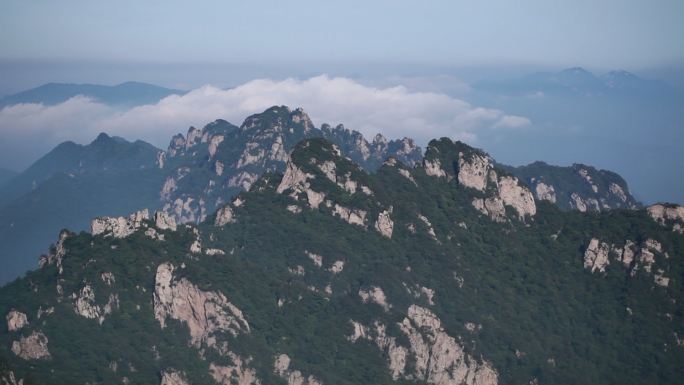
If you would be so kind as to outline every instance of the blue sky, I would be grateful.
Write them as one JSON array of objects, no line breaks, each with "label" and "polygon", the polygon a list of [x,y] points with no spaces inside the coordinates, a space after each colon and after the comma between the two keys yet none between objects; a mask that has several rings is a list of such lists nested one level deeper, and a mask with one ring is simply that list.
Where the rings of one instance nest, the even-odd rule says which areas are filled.
[{"label": "blue sky", "polygon": [[3,0],[0,6],[0,59],[63,59],[174,62],[292,62],[326,60],[366,61],[456,65],[530,64],[539,65],[564,65],[573,64],[606,68],[637,68],[676,65],[684,62],[684,45],[680,42],[684,33],[684,2],[679,0],[521,1],[249,1],[90,1]]}]

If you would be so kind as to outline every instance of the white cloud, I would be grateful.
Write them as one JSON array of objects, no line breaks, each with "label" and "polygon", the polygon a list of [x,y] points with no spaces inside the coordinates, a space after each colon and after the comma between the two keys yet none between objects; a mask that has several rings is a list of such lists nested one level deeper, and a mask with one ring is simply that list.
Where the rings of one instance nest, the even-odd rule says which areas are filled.
[{"label": "white cloud", "polygon": [[421,143],[436,137],[466,138],[475,142],[478,131],[499,127],[515,128],[530,124],[527,118],[508,115],[499,110],[475,107],[464,101],[441,93],[412,91],[403,86],[381,87],[367,86],[347,78],[333,78],[323,75],[304,80],[290,79],[277,81],[264,79],[251,81],[234,88],[226,90],[207,85],[181,96],[170,96],[153,105],[145,105],[122,111],[83,97],[76,97],[55,106],[28,104],[11,106],[0,110],[0,135],[14,138],[0,147],[0,152],[11,146],[15,149],[23,142],[40,140],[46,144],[43,153],[61,141],[68,140],[85,143],[91,141],[100,131],[130,139],[142,139],[164,148],[173,134],[185,131],[190,125],[202,126],[220,117],[238,125],[249,115],[260,112],[273,105],[285,105],[305,108],[317,126],[323,123],[342,124],[370,136],[380,131],[388,137],[413,137]]}]

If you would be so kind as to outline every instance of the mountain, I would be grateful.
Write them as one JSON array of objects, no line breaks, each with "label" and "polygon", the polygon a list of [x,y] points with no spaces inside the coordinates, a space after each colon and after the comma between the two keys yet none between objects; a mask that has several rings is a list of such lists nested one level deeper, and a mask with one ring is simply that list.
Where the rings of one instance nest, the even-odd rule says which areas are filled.
[{"label": "mountain", "polygon": [[18,174],[14,171],[2,168],[0,168],[0,186],[1,186],[12,178]]},{"label": "mountain", "polygon": [[28,169],[4,185],[0,190],[0,242],[3,246],[0,250],[0,261],[3,267],[0,277],[0,282],[5,282],[35,266],[34,256],[42,251],[42,244],[51,240],[55,231],[66,227],[77,230],[86,229],[91,219],[99,215],[121,215],[148,206],[157,207],[159,187],[163,180],[158,171],[156,160],[159,150],[142,141],[128,142],[122,139],[100,134],[90,145],[80,145],[70,142],[63,143],[39,160]]},{"label": "mountain", "polygon": [[531,189],[482,151],[448,139],[432,140],[415,168],[391,157],[371,174],[343,154],[341,147],[323,138],[304,138],[293,147],[282,173],[269,171],[199,224],[179,225],[165,213],[136,212],[127,217],[94,219],[89,233],[63,230],[54,246],[40,259],[41,268],[0,288],[0,314],[4,315],[8,326],[0,330],[0,377],[13,384],[72,383],[220,384],[473,384],[618,383],[622,384],[677,383],[684,373],[684,310],[682,303],[684,207],[661,204],[642,209],[587,213],[561,209],[547,201],[535,199]]},{"label": "mountain", "polygon": [[[67,142],[61,144],[7,184],[0,187],[0,245],[0,261],[5,268],[0,273],[0,282],[5,282],[36,266],[35,257],[60,229],[85,230],[93,217],[104,215],[120,215],[144,208],[163,211],[179,223],[200,223],[241,191],[247,190],[266,172],[284,172],[290,152],[299,141],[308,138],[324,138],[337,145],[342,154],[369,172],[376,172],[390,156],[411,169],[422,162],[422,151],[409,137],[394,141],[377,134],[369,143],[362,134],[339,125],[335,127],[325,124],[317,129],[304,110],[275,105],[262,113],[249,116],[239,127],[220,119],[200,128],[191,127],[185,136],[180,134],[173,137],[166,152],[141,141],[132,142],[102,134],[90,144],[85,146]],[[577,180],[577,174],[567,173],[557,177],[553,169],[536,169],[535,180],[544,180],[554,189],[560,207],[583,209],[583,205],[568,207],[568,197],[575,196],[591,211],[593,199],[601,202],[601,209],[633,206],[634,201],[623,179],[608,172],[625,194],[625,202],[601,195],[610,183],[605,177],[594,175],[595,170],[588,166],[602,191],[598,195],[592,192],[585,180]],[[525,173],[518,174],[508,169],[523,181],[535,186]]]},{"label": "mountain", "polygon": [[673,94],[674,90],[665,83],[655,80],[644,79],[632,73],[622,70],[614,70],[600,76],[594,74],[581,67],[574,67],[555,72],[538,72],[518,78],[501,80],[483,80],[474,84],[474,88],[483,91],[493,91],[502,95],[520,94],[529,95],[589,96],[631,96],[642,97],[657,93]]},{"label": "mountain", "polygon": [[487,143],[487,150],[503,163],[520,165],[542,160],[554,164],[571,164],[579,161],[616,172],[630,182],[630,186],[639,199],[648,204],[663,200],[684,203],[684,179],[671,177],[680,173],[680,165],[684,163],[684,153],[679,148],[684,139],[682,124],[684,120],[684,90],[656,80],[647,79],[629,72],[618,70],[599,75],[580,68],[572,68],[561,71],[537,73],[510,79],[484,80],[474,84],[466,99],[474,105],[502,110],[509,114],[527,117],[531,121],[528,126],[514,130],[482,130],[477,133],[479,143]]},{"label": "mountain", "polygon": [[326,137],[339,145],[349,157],[373,171],[389,156],[394,156],[411,165],[421,160],[421,150],[410,139],[388,140],[379,135],[369,144],[360,133],[339,126],[334,128],[325,125],[319,130],[301,109],[291,110],[286,107],[274,107],[250,117],[239,127],[219,119],[200,129],[191,127],[186,136],[179,134],[172,139],[167,151],[161,151],[142,141],[130,142],[103,134],[86,147],[70,142],[62,143],[22,173],[0,188],[0,245],[0,261],[4,268],[0,274],[0,282],[5,282],[35,266],[35,257],[58,230],[67,227],[76,231],[85,230],[93,217],[101,215],[119,215],[144,208],[164,210],[179,222],[200,222],[240,191],[248,189],[265,171],[283,171],[290,151],[298,141],[310,137]]},{"label": "mountain", "polygon": [[153,104],[170,95],[182,95],[187,92],[139,82],[126,82],[121,84],[113,86],[90,84],[50,83],[25,91],[3,97],[0,101],[0,108],[11,105],[23,103],[38,103],[46,105],[56,105],[76,96],[80,95],[94,99],[105,104],[130,107],[140,105]]},{"label": "mountain", "polygon": [[563,209],[576,209],[582,212],[608,210],[618,208],[625,208],[634,209],[640,205],[630,193],[626,181],[616,173],[606,170],[598,170],[594,167],[581,164],[574,164],[570,167],[553,166],[540,161],[528,165],[517,167],[501,166],[519,178],[532,188],[536,198],[540,200],[546,200],[557,205]]}]

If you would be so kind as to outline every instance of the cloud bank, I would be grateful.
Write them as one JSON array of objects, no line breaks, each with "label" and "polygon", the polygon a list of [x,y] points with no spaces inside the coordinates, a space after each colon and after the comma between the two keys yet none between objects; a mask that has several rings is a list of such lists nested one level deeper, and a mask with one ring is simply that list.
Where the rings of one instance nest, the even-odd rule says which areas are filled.
[{"label": "cloud bank", "polygon": [[304,80],[291,79],[281,80],[254,80],[227,90],[205,85],[182,96],[172,95],[153,105],[140,106],[123,111],[82,96],[76,97],[58,105],[23,104],[6,107],[0,111],[0,134],[4,139],[0,147],[0,167],[16,167],[17,157],[33,156],[33,160],[60,142],[70,140],[80,143],[90,142],[100,131],[130,139],[142,139],[164,149],[173,133],[185,132],[190,125],[201,127],[219,117],[240,126],[245,117],[274,105],[285,105],[304,108],[318,127],[324,122],[334,125],[339,123],[370,136],[380,132],[389,137],[412,137],[422,144],[432,138],[444,136],[474,141],[481,130],[513,129],[530,125],[530,120],[524,117],[509,115],[500,110],[475,107],[464,101],[436,92],[417,92],[403,86],[383,87],[367,86],[350,79],[323,75]]}]

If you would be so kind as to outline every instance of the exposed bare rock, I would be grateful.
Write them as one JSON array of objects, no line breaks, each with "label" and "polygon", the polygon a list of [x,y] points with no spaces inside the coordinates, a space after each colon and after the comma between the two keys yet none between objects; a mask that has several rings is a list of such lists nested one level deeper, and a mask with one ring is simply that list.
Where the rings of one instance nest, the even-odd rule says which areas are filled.
[{"label": "exposed bare rock", "polygon": [[609,188],[610,193],[611,193],[617,197],[621,201],[626,203],[628,199],[627,193],[624,191],[622,187],[615,183],[610,183]]},{"label": "exposed bare rock", "polygon": [[415,374],[416,378],[436,385],[459,384],[476,384],[481,385],[498,383],[498,375],[489,362],[478,363],[477,360],[465,353],[462,346],[452,337],[447,334],[441,326],[441,321],[429,310],[412,304],[408,310],[408,315],[400,325],[401,330],[411,341],[411,352],[416,356]]},{"label": "exposed bare rock", "polygon": [[42,255],[39,259],[39,265],[41,268],[47,265],[55,264],[58,270],[59,274],[63,273],[62,261],[66,253],[66,248],[64,247],[64,243],[69,236],[69,232],[65,230],[62,230],[59,235],[58,240],[55,245],[51,249],[47,255]]},{"label": "exposed bare rock", "polygon": [[335,204],[333,213],[349,223],[365,227],[365,220],[367,213],[366,211],[359,209],[351,209]]},{"label": "exposed bare rock", "polygon": [[524,218],[526,216],[534,216],[536,213],[536,207],[532,193],[525,187],[519,184],[517,178],[507,176],[505,177],[501,177],[498,182],[499,196],[505,205],[513,207],[517,211],[520,218]]},{"label": "exposed bare rock", "polygon": [[643,270],[646,274],[653,274],[654,282],[661,286],[668,286],[670,279],[665,276],[665,270],[661,269],[653,273],[653,266],[656,260],[656,255],[663,255],[666,259],[670,257],[663,249],[662,244],[653,239],[647,239],[639,245],[630,240],[626,240],[623,246],[610,245],[605,242],[601,242],[596,238],[592,238],[584,254],[584,268],[590,268],[592,272],[597,271],[604,272],[609,263],[609,254],[615,255],[617,260],[622,262],[623,267],[628,269],[630,276],[635,276],[639,270]]},{"label": "exposed bare rock", "polygon": [[215,222],[214,221],[215,226],[223,226],[229,223],[235,223],[234,213],[232,209],[229,205],[225,205],[217,211]]},{"label": "exposed bare rock", "polygon": [[287,210],[294,214],[298,214],[301,213],[302,210],[301,207],[300,207],[296,205],[288,205],[287,208]]},{"label": "exposed bare rock", "polygon": [[19,330],[28,325],[28,320],[26,314],[13,309],[6,315],[7,327],[8,332],[14,332]]},{"label": "exposed bare rock", "polygon": [[321,255],[310,252],[309,251],[305,251],[305,253],[313,262],[315,266],[320,267],[322,266],[323,262],[323,258]]},{"label": "exposed bare rock", "polygon": [[190,383],[187,379],[185,373],[174,370],[166,370],[161,373],[162,377],[161,380],[160,385],[190,385]]},{"label": "exposed bare rock", "polygon": [[684,206],[677,205],[655,204],[648,207],[647,211],[653,220],[664,226],[668,226],[668,223],[672,223],[672,230],[681,234],[684,234]]},{"label": "exposed bare rock", "polygon": [[334,274],[338,274],[342,272],[344,268],[345,263],[341,260],[338,260],[334,262],[330,268],[330,271]]},{"label": "exposed bare rock", "polygon": [[389,311],[391,307],[388,303],[384,292],[381,287],[373,286],[368,290],[360,289],[358,293],[364,303],[374,303],[382,307],[385,311]]},{"label": "exposed bare rock", "polygon": [[556,194],[555,189],[553,185],[548,185],[540,181],[535,187],[535,191],[537,199],[542,200],[546,200],[552,203],[556,203]]},{"label": "exposed bare rock", "polygon": [[[498,383],[498,375],[491,365],[487,361],[480,362],[465,352],[463,348],[454,337],[448,335],[441,325],[441,321],[429,310],[412,304],[408,310],[407,317],[397,325],[409,341],[409,347],[404,347],[397,344],[396,338],[387,335],[385,326],[376,321],[374,331],[352,320],[354,332],[348,339],[353,342],[359,339],[366,339],[375,342],[379,349],[386,353],[388,357],[388,365],[393,378],[423,381],[429,384],[442,385],[460,384],[477,385],[493,385]],[[406,366],[409,360],[414,363],[412,367]]]},{"label": "exposed bare rock", "polygon": [[427,217],[419,213],[418,217],[425,225],[428,229],[428,233],[432,239],[433,238],[436,242],[438,240],[436,236],[436,234],[433,227],[431,223]]},{"label": "exposed bare rock", "polygon": [[414,185],[418,185],[417,184],[415,180],[412,176],[409,170],[403,169],[404,168],[399,168],[398,170],[399,174],[403,176],[413,183]]},{"label": "exposed bare rock", "polygon": [[571,208],[576,209],[581,212],[594,211],[600,211],[601,208],[597,199],[591,198],[584,199],[577,193],[571,193],[571,199],[569,203]]},{"label": "exposed bare rock", "polygon": [[160,170],[164,168],[164,166],[166,157],[166,153],[164,151],[160,151],[157,153],[156,164]]},{"label": "exposed bare rock", "polygon": [[585,169],[581,169],[577,172],[581,175],[580,176],[584,178],[590,186],[593,192],[596,193],[598,192],[598,187],[593,181],[590,175],[589,176],[589,171]]},{"label": "exposed bare rock", "polygon": [[329,161],[325,161],[322,163],[317,165],[319,169],[323,172],[326,177],[334,183],[337,183],[336,167],[335,162],[327,160]]},{"label": "exposed bare rock", "polygon": [[431,176],[440,177],[446,177],[447,175],[445,171],[443,170],[439,159],[436,159],[432,161],[424,160],[423,164],[426,174]]},{"label": "exposed bare rock", "polygon": [[170,199],[171,195],[177,188],[177,180],[174,176],[169,176],[165,181],[160,192],[160,198],[164,201]]},{"label": "exposed bare rock", "polygon": [[214,169],[216,173],[219,176],[223,176],[224,166],[223,162],[217,160],[214,165]]},{"label": "exposed bare rock", "polygon": [[281,194],[287,190],[299,191],[304,186],[308,187],[307,182],[310,179],[314,178],[314,176],[310,174],[306,173],[299,168],[291,161],[287,164],[285,172],[282,178],[280,183],[277,188],[276,191]]},{"label": "exposed bare rock", "polygon": [[16,377],[13,371],[10,370],[10,371],[4,374],[0,378],[0,384],[3,385],[23,385],[24,383],[23,379],[19,378]]},{"label": "exposed bare rock", "polygon": [[489,157],[477,154],[471,154],[467,160],[463,153],[459,153],[458,168],[458,180],[459,184],[481,191],[485,190],[487,186],[487,179],[489,170],[492,168],[491,160]]},{"label": "exposed bare rock", "polygon": [[164,212],[158,211],[154,213],[154,219],[155,225],[158,229],[163,230],[167,230],[176,231],[177,228],[175,219]]},{"label": "exposed bare rock", "polygon": [[195,199],[189,196],[182,199],[178,198],[171,202],[164,203],[163,211],[172,215],[177,220],[175,221],[183,223],[190,222],[195,222],[199,219],[201,219],[201,209],[197,203],[194,203]]},{"label": "exposed bare rock", "polygon": [[238,173],[229,179],[227,183],[228,187],[239,187],[245,190],[249,190],[252,185],[258,180],[259,176],[258,174],[245,171]]},{"label": "exposed bare rock", "polygon": [[210,347],[217,347],[217,337],[222,333],[228,333],[235,336],[241,333],[250,333],[250,328],[241,310],[234,305],[220,292],[203,291],[186,279],[174,280],[173,276],[174,266],[169,263],[164,263],[158,266],[155,279],[154,307],[155,317],[164,329],[167,318],[176,319],[187,325],[190,333],[190,343],[197,348],[204,344]]},{"label": "exposed bare rock", "polygon": [[423,286],[420,288],[420,292],[427,298],[428,302],[430,305],[434,305],[434,300],[433,302],[434,294],[435,294],[434,290]]},{"label": "exposed bare rock", "polygon": [[95,301],[95,295],[94,291],[90,285],[86,284],[80,291],[78,295],[74,294],[71,296],[75,299],[74,304],[74,311],[80,316],[91,319],[97,319],[100,324],[104,322],[106,315],[111,314],[112,311],[118,308],[119,304],[119,300],[117,294],[110,294],[108,301],[104,306],[97,305]]},{"label": "exposed bare rock", "polygon": [[472,322],[468,322],[464,324],[465,329],[470,332],[472,333],[480,331],[482,329],[482,325],[480,324],[476,324]]},{"label": "exposed bare rock", "polygon": [[390,208],[379,213],[378,218],[375,224],[375,229],[379,232],[384,236],[388,238],[392,238],[394,224],[389,215],[392,213],[392,208],[390,205]]},{"label": "exposed bare rock", "polygon": [[116,238],[124,238],[132,234],[144,225],[144,221],[149,220],[149,214],[147,209],[137,211],[127,217],[101,217],[94,219],[91,223],[91,233],[94,235],[104,234],[104,236],[112,236]]},{"label": "exposed bare rock", "polygon": [[45,309],[42,308],[42,306],[38,308],[37,315],[37,319],[41,319],[43,316],[44,315],[49,315],[54,313],[54,307],[48,307]]},{"label": "exposed bare rock", "polygon": [[590,269],[592,273],[598,270],[599,272],[604,273],[607,265],[610,263],[608,255],[610,247],[606,242],[601,242],[596,238],[592,238],[584,254],[584,267]]},{"label": "exposed bare rock", "polygon": [[291,161],[287,164],[285,173],[276,191],[281,194],[287,191],[291,191],[290,196],[295,199],[298,199],[298,194],[304,192],[307,196],[308,203],[311,208],[317,208],[324,199],[325,195],[324,193],[311,190],[309,180],[314,178],[314,176],[304,172]]},{"label": "exposed bare rock", "polygon": [[50,354],[48,350],[48,338],[41,332],[35,331],[27,337],[22,336],[19,340],[13,342],[11,349],[14,354],[25,360],[36,359],[45,359],[50,358]]},{"label": "exposed bare rock", "polygon": [[473,199],[472,203],[473,207],[496,222],[502,223],[507,221],[506,213],[503,201],[500,197],[490,197],[485,199],[479,198]]},{"label": "exposed bare rock", "polygon": [[284,354],[276,356],[274,364],[274,372],[280,377],[287,381],[287,385],[323,385],[318,379],[311,375],[307,377],[302,374],[299,370],[290,370],[290,365],[291,361],[288,355]]},{"label": "exposed bare rock", "polygon": [[232,361],[232,365],[221,366],[211,362],[209,369],[211,375],[216,382],[223,385],[260,385],[261,381],[256,377],[256,371],[252,368],[247,367],[249,364],[249,359],[245,360],[232,352],[228,352],[228,355]]},{"label": "exposed bare rock", "polygon": [[109,286],[112,286],[116,281],[114,274],[110,272],[102,272],[100,276],[102,281]]},{"label": "exposed bare rock", "polygon": [[214,157],[217,151],[219,144],[224,141],[225,138],[224,135],[213,135],[209,141],[208,150],[210,159]]},{"label": "exposed bare rock", "polygon": [[224,255],[226,254],[223,250],[214,248],[209,248],[204,250],[205,254],[211,256],[220,255]]},{"label": "exposed bare rock", "polygon": [[664,287],[668,287],[670,279],[670,278],[664,276],[665,271],[661,269],[657,269],[659,270],[654,274],[654,282],[658,285]]}]

